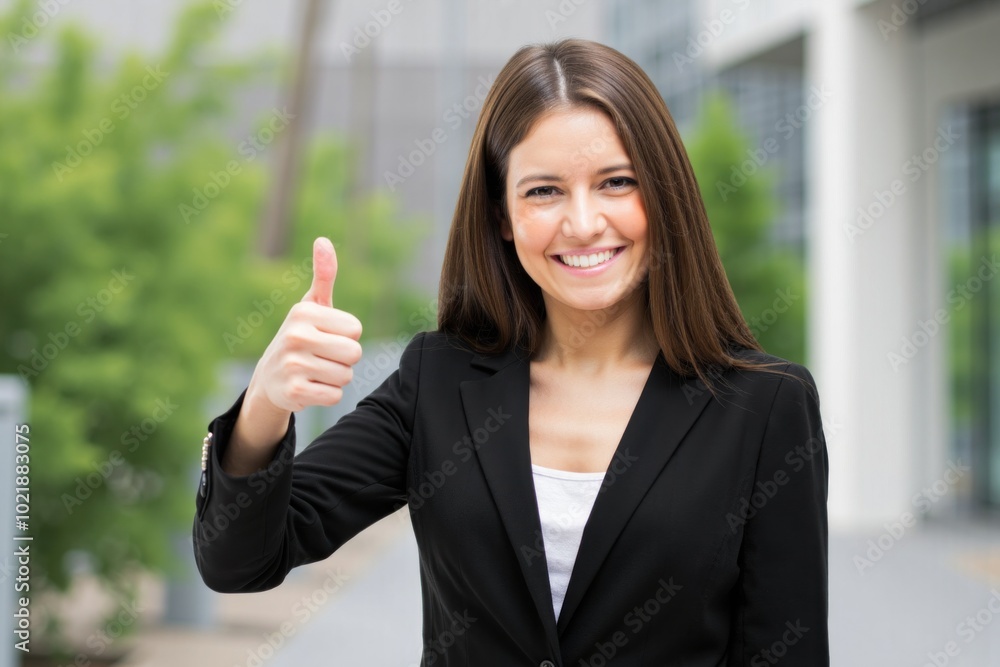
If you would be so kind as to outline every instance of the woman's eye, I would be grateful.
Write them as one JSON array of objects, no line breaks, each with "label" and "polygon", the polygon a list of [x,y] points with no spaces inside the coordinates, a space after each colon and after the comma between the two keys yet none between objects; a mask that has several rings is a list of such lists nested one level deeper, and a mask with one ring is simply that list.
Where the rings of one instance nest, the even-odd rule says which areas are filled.
[{"label": "woman's eye", "polygon": [[612,189],[619,190],[629,187],[636,184],[636,180],[626,177],[613,177],[607,181],[608,184]]},{"label": "woman's eye", "polygon": [[551,186],[541,186],[528,191],[526,194],[527,197],[537,196],[535,197],[545,198],[551,196],[555,189]]}]

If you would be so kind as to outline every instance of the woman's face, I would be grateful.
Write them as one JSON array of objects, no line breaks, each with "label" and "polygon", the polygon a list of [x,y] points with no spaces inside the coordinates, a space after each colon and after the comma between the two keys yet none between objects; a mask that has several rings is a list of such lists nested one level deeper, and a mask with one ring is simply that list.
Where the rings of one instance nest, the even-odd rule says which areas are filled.
[{"label": "woman's face", "polygon": [[572,309],[592,310],[610,307],[634,291],[647,274],[647,220],[634,169],[611,120],[605,113],[586,107],[578,107],[571,110],[551,112],[540,117],[509,156],[505,193],[509,219],[502,222],[502,238],[513,242],[522,266],[543,292],[547,309],[560,304]]}]

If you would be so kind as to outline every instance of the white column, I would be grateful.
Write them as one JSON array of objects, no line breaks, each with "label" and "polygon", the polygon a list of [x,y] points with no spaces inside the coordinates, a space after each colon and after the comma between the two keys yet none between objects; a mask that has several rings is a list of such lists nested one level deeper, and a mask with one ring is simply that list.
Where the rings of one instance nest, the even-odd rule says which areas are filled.
[{"label": "white column", "polygon": [[888,354],[900,351],[902,337],[912,335],[921,318],[916,302],[917,211],[921,181],[912,182],[905,166],[913,151],[913,109],[908,59],[910,47],[906,28],[885,39],[878,29],[879,3],[860,8],[851,0],[826,0],[816,4],[816,16],[806,47],[807,89],[827,90],[830,96],[807,123],[809,276],[810,292],[809,337],[810,363],[819,384],[831,462],[830,517],[831,528],[877,527],[915,509],[911,504],[919,450],[917,372],[920,354],[893,369]]}]

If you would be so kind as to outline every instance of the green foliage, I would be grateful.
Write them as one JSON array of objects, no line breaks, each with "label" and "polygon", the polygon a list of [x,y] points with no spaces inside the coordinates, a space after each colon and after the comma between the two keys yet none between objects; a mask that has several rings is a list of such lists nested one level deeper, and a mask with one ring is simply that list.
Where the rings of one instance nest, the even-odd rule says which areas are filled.
[{"label": "green foliage", "polygon": [[[256,360],[291,305],[305,293],[311,278],[311,241],[319,233],[334,239],[342,274],[352,278],[336,282],[335,305],[358,315],[365,324],[365,338],[392,335],[406,328],[408,315],[428,299],[401,288],[398,273],[424,226],[400,223],[391,202],[378,196],[357,200],[349,194],[350,154],[335,138],[315,141],[300,180],[291,257],[274,262],[255,258],[255,240],[268,180],[262,157],[240,153],[241,138],[233,136],[230,103],[240,85],[260,80],[260,62],[208,67],[203,64],[221,23],[209,3],[186,9],[166,52],[156,59],[130,54],[108,72],[99,65],[94,39],[75,28],[50,36],[43,30],[13,58],[0,58],[0,329],[0,373],[20,374],[30,386],[31,475],[32,595],[63,590],[72,582],[65,561],[70,552],[86,551],[98,575],[113,590],[128,595],[130,571],[136,568],[172,569],[171,536],[190,529],[207,399],[216,388],[218,363],[230,359]],[[283,301],[250,332],[236,333],[240,323],[278,289]],[[4,34],[16,29],[35,7],[24,1],[0,19]],[[24,58],[36,50],[52,49],[52,59]],[[220,176],[234,159],[240,169],[227,180]]]},{"label": "green foliage", "polygon": [[736,121],[728,99],[719,92],[705,97],[699,122],[686,144],[724,267],[742,312],[755,336],[767,352],[798,363],[804,363],[805,310],[806,296],[802,261],[794,250],[779,246],[770,240],[770,229],[778,207],[773,192],[774,175],[765,165],[743,181],[733,178],[733,170],[746,160],[752,144],[736,127]]},{"label": "green foliage", "polygon": [[408,287],[402,271],[419,240],[431,232],[430,225],[425,221],[400,224],[395,200],[386,193],[374,193],[363,199],[355,201],[348,190],[352,161],[350,149],[338,144],[328,142],[319,144],[309,157],[307,167],[310,177],[303,185],[299,195],[290,254],[296,258],[311,258],[313,240],[319,235],[326,235],[334,242],[338,261],[338,278],[334,290],[334,306],[357,316],[363,324],[365,338],[394,338],[401,332],[415,333],[410,322],[411,315],[427,305],[431,296]]},{"label": "green foliage", "polygon": [[[948,336],[948,365],[950,372],[951,417],[957,430],[967,433],[973,426],[975,393],[991,370],[977,361],[984,344],[982,328],[988,305],[981,300],[991,298],[996,299],[1000,291],[993,283],[995,278],[988,262],[1000,253],[1000,225],[993,224],[978,231],[968,242],[951,245],[947,250],[947,268],[948,282],[941,309],[945,312],[926,319],[942,321]],[[989,310],[994,319],[988,323],[990,335],[1000,330],[1000,304],[994,304]]]}]

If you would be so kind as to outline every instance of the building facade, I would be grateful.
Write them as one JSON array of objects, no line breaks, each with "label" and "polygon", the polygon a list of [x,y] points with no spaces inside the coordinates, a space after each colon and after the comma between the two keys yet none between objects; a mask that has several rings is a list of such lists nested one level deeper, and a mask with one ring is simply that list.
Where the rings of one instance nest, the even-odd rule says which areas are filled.
[{"label": "building facade", "polygon": [[[1000,2],[981,0],[722,0],[653,2],[622,0],[614,5],[618,45],[638,43],[651,62],[661,61],[658,81],[677,116],[687,116],[703,82],[738,77],[751,92],[738,100],[744,125],[761,128],[789,107],[802,118],[802,146],[788,146],[791,160],[799,150],[803,165],[801,229],[809,281],[808,363],[819,384],[831,463],[830,516],[832,528],[875,528],[903,517],[958,513],[992,515],[1000,505],[1000,281],[994,280],[1000,266],[1000,50]],[[771,95],[749,73],[769,69],[802,73],[784,108],[753,107],[753,100]],[[699,75],[682,76],[658,54],[697,44]],[[647,19],[640,29],[629,21],[645,9]]]}]

